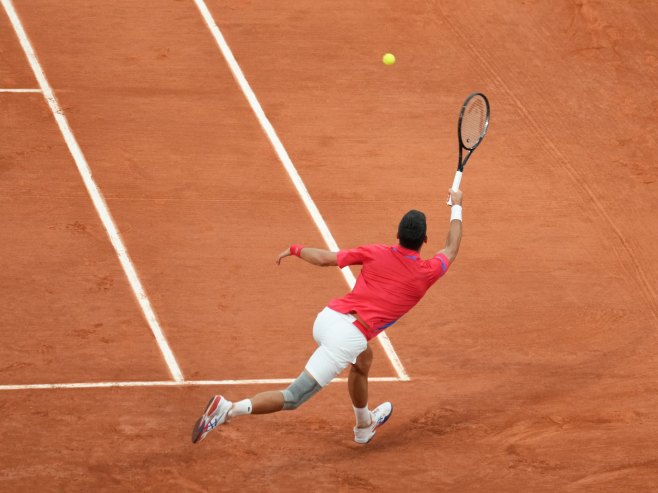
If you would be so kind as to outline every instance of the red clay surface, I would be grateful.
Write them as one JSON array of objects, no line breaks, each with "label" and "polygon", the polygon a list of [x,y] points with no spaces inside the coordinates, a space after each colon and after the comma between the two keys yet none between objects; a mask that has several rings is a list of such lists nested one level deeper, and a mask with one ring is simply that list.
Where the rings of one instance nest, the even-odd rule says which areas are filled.
[{"label": "red clay surface", "polygon": [[0,203],[4,212],[0,219],[3,232],[0,293],[4,305],[0,313],[0,384],[21,384],[61,382],[168,379],[169,374],[131,292],[128,283],[59,132],[41,94],[0,94],[2,109],[2,173]]},{"label": "red clay surface", "polygon": [[[12,88],[36,89],[38,85],[21,49],[18,39],[15,34],[10,22],[3,9],[3,14],[0,18],[0,88],[5,89]],[[5,125],[4,104],[3,106],[3,113],[0,117]]]},{"label": "red clay surface", "polygon": [[[214,16],[340,246],[393,241],[397,219],[411,207],[426,211],[430,225],[428,253],[441,247],[449,218],[442,200],[452,179],[456,157],[455,121],[459,104],[470,90],[485,91],[493,106],[491,130],[465,172],[464,240],[457,263],[414,310],[388,332],[413,381],[371,384],[371,404],[391,399],[395,415],[367,448],[351,443],[352,413],[344,384],[333,384],[297,412],[237,420],[194,447],[189,440],[190,428],[213,391],[236,399],[273,386],[138,388],[0,391],[0,489],[8,491],[400,491],[647,491],[658,488],[657,303],[658,188],[656,6],[653,2],[613,5],[594,2],[508,3],[488,1],[469,6],[461,2],[335,2],[328,8],[315,2],[208,2]],[[277,268],[272,259],[290,241],[321,246],[322,241],[192,2],[67,2],[23,0],[16,7],[120,230],[186,379],[294,378],[312,349],[311,326],[314,313],[347,288],[338,270],[313,268],[294,259]],[[168,372],[41,94],[0,94],[3,241],[0,384],[169,379]],[[4,12],[0,17],[0,80],[5,87],[36,87]],[[375,376],[395,375],[377,344]],[[386,50],[397,54],[397,64],[387,68],[378,60]]]}]

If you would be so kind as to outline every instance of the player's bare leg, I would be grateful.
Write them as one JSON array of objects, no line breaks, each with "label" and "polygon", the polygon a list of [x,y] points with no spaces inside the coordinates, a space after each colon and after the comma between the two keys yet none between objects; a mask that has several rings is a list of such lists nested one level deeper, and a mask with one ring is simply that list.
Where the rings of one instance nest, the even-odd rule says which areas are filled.
[{"label": "player's bare leg", "polygon": [[228,419],[246,414],[266,414],[278,412],[284,410],[294,410],[320,390],[321,388],[315,379],[305,369],[300,376],[285,390],[267,391],[259,393],[248,399],[233,403],[228,415]]},{"label": "player's bare leg", "polygon": [[353,405],[358,408],[366,407],[368,400],[368,375],[373,359],[373,352],[370,343],[366,350],[359,355],[355,363],[351,366],[348,378],[348,386],[349,392]]},{"label": "player's bare leg", "polygon": [[282,392],[277,390],[278,391],[268,391],[259,393],[252,397],[250,399],[252,407],[251,414],[265,414],[277,412],[282,410],[284,406],[284,396]]},{"label": "player's bare leg", "polygon": [[357,423],[357,427],[366,427],[370,425],[371,421],[370,413],[368,409],[368,374],[372,363],[373,353],[370,343],[366,350],[359,355],[355,363],[351,366],[348,378],[348,388],[354,409]]}]

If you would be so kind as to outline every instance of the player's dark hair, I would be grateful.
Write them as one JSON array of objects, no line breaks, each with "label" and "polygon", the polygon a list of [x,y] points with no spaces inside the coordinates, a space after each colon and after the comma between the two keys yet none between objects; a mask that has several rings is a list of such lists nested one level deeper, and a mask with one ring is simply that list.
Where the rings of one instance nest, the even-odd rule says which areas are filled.
[{"label": "player's dark hair", "polygon": [[411,210],[405,214],[400,222],[398,229],[398,236],[399,242],[402,247],[417,251],[419,250],[425,240],[426,234],[426,217],[423,212],[416,210]]}]

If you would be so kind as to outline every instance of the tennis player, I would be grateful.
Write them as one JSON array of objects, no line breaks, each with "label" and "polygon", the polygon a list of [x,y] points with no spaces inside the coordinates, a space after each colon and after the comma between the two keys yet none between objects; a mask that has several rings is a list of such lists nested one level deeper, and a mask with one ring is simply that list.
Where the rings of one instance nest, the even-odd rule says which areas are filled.
[{"label": "tennis player", "polygon": [[367,443],[374,437],[376,430],[388,420],[394,408],[390,402],[385,402],[371,411],[368,407],[368,375],[373,356],[369,342],[394,323],[420,301],[428,289],[446,272],[458,253],[462,232],[462,192],[450,190],[448,196],[452,199],[451,220],[445,247],[428,260],[422,260],[419,252],[426,241],[426,216],[420,211],[412,210],[405,214],[399,224],[397,236],[399,243],[393,246],[381,244],[368,245],[336,252],[293,244],[275,259],[278,265],[283,258],[294,255],[316,266],[336,266],[363,265],[352,292],[333,300],[318,314],[313,327],[313,337],[319,346],[309,359],[303,372],[284,390],[261,392],[248,399],[232,402],[220,395],[212,397],[204,413],[193,426],[192,443],[197,443],[216,427],[238,416],[253,414],[263,414],[296,409],[328,384],[350,364],[348,388],[355,414],[354,440],[358,443]]}]

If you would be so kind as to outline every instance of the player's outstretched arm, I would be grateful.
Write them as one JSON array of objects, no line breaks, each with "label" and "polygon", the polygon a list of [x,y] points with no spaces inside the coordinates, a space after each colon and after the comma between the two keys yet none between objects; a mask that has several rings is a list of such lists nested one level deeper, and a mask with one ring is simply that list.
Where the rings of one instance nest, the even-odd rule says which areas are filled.
[{"label": "player's outstretched arm", "polygon": [[462,233],[461,209],[462,205],[462,192],[460,191],[449,190],[449,195],[452,201],[451,221],[448,236],[447,236],[445,248],[438,253],[444,253],[451,263],[451,265],[457,255],[461,241]]},{"label": "player's outstretched arm", "polygon": [[280,253],[275,261],[279,266],[282,259],[288,256],[295,255],[314,265],[321,266],[337,266],[337,254],[338,253],[322,249],[307,247],[303,247],[299,245],[292,245],[292,246]]}]

